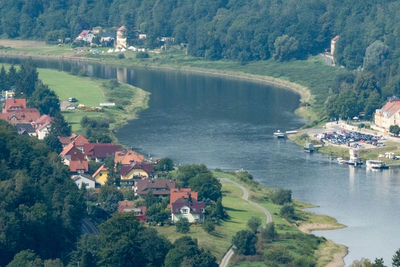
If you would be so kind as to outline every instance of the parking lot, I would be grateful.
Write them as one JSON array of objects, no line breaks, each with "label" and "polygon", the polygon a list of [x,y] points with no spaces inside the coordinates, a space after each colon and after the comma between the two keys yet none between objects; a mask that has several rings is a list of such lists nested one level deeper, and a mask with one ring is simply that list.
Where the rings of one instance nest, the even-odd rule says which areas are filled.
[{"label": "parking lot", "polygon": [[329,143],[335,145],[341,145],[349,147],[358,148],[364,148],[383,147],[385,143],[381,142],[386,139],[382,136],[378,136],[351,131],[342,130],[340,131],[326,132],[322,133],[317,136],[320,141],[324,143]]}]

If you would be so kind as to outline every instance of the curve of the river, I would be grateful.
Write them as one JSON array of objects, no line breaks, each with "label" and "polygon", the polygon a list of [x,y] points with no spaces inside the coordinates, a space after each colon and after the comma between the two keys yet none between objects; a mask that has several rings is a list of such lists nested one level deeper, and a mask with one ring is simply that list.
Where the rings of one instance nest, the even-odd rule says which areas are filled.
[{"label": "curve of the river", "polygon": [[392,255],[400,246],[400,234],[398,228],[400,217],[400,174],[398,170],[391,169],[383,172],[367,172],[365,168],[352,168],[337,164],[328,157],[317,154],[305,154],[302,149],[291,142],[273,139],[272,134],[276,129],[291,130],[300,127],[304,122],[292,113],[299,103],[299,97],[292,92],[258,83],[180,72],[126,68],[121,68],[85,62],[49,61],[37,61],[38,67],[53,68],[69,72],[73,68],[85,69],[90,75],[102,78],[116,78],[151,92],[149,109],[142,112],[139,119],[130,122],[118,132],[117,136],[122,144],[133,147],[143,153],[156,157],[169,156],[179,163],[203,163],[211,168],[234,169],[245,169],[252,173],[256,179],[266,186],[274,188],[287,188],[292,190],[295,199],[312,203],[320,206],[313,211],[333,216],[348,227],[340,230],[315,232],[317,234],[349,247],[349,254],[345,259],[347,266],[354,260],[364,257],[370,258],[383,257],[386,264],[390,264]]}]

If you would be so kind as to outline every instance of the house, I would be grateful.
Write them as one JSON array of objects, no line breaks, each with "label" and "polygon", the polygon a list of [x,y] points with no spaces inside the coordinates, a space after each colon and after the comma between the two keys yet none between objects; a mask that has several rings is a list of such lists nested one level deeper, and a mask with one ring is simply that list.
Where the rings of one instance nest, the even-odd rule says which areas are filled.
[{"label": "house", "polygon": [[64,164],[69,166],[71,161],[81,161],[85,160],[85,157],[83,153],[77,148],[75,146],[74,142],[71,142],[69,145],[64,148],[60,154],[64,162]]},{"label": "house", "polygon": [[36,130],[36,132],[38,139],[43,140],[49,133],[51,128],[51,124],[53,119],[48,115],[42,115],[39,119],[34,122],[33,123],[34,126]]},{"label": "house", "polygon": [[87,143],[89,144],[84,144],[83,149],[86,156],[88,160],[94,160],[97,162],[101,162],[108,157],[112,156],[113,157],[115,153],[116,152],[121,150],[121,146],[113,144],[114,143]]},{"label": "house", "polygon": [[36,136],[36,132],[35,129],[31,123],[18,123],[14,125],[17,130],[18,134],[23,135]]},{"label": "house", "polygon": [[199,222],[203,222],[204,220],[205,207],[205,203],[201,202],[196,201],[198,200],[184,198],[180,198],[174,202],[171,207],[171,218],[172,222],[176,223],[178,221],[183,218],[186,218],[190,223]]},{"label": "house", "polygon": [[331,40],[331,48],[330,52],[331,56],[334,56],[334,52],[335,52],[336,45],[340,37],[341,36],[337,35]]},{"label": "house", "polygon": [[95,34],[94,34],[89,30],[83,30],[78,36],[75,40],[78,41],[82,41],[86,42],[91,43],[94,38],[96,37]]},{"label": "house", "polygon": [[181,198],[189,199],[189,198],[193,200],[198,200],[198,193],[194,191],[193,191],[189,188],[173,188],[171,189],[170,190],[170,204],[172,207],[172,204],[176,201]]},{"label": "house", "polygon": [[70,172],[74,173],[83,174],[86,172],[88,172],[88,161],[86,160],[71,160],[69,164]]},{"label": "house", "polygon": [[107,182],[108,176],[108,169],[103,165],[99,167],[99,168],[92,176],[99,184],[103,185]]},{"label": "house", "polygon": [[133,201],[129,201],[125,200],[126,201],[122,201],[118,202],[118,212],[134,212],[134,214],[138,220],[138,221],[143,222],[144,222],[147,220],[146,213],[146,206],[135,206],[133,203]]},{"label": "house", "polygon": [[73,140],[74,141],[77,136],[75,133],[71,133],[73,134],[69,137],[61,137],[59,136],[58,138],[61,143],[63,148],[70,144]]},{"label": "house", "polygon": [[83,183],[85,185],[87,189],[92,188],[94,189],[96,187],[96,183],[95,179],[90,176],[91,175],[80,174],[78,175],[74,175],[71,177],[75,183],[78,187],[78,188],[82,188]]},{"label": "house", "polygon": [[381,130],[385,132],[388,132],[391,125],[396,125],[400,126],[400,100],[398,99],[392,99],[385,103],[385,104],[381,109],[377,109],[375,113],[374,119],[375,123],[379,130]]},{"label": "house", "polygon": [[166,179],[159,179],[155,180],[139,180],[135,181],[134,192],[135,190],[135,195],[137,195],[143,197],[147,195],[150,191],[155,196],[166,196],[170,195],[170,190],[176,186],[176,185],[175,181]]},{"label": "house", "polygon": [[127,47],[127,30],[125,26],[121,26],[117,31],[117,34],[115,46],[116,49],[126,49]]},{"label": "house", "polygon": [[118,151],[115,153],[114,160],[115,164],[119,163],[122,165],[129,165],[136,162],[140,163],[144,161],[144,156],[135,152],[132,150],[128,150],[124,151]]},{"label": "house", "polygon": [[130,165],[125,165],[121,166],[120,171],[121,178],[121,182],[125,182],[125,183],[133,185],[133,179],[137,178],[138,179],[147,179],[152,176],[154,172],[154,168],[152,163],[143,162],[141,163],[133,163]]},{"label": "house", "polygon": [[3,108],[2,113],[12,112],[18,110],[23,110],[27,108],[26,105],[26,99],[21,99],[9,98],[11,99],[7,99],[6,98],[4,110]]},{"label": "house", "polygon": [[30,108],[26,109],[16,109],[11,111],[5,112],[0,114],[0,119],[6,121],[11,124],[14,125],[21,123],[31,123],[35,121],[40,118],[40,113],[37,109],[33,108]]},{"label": "house", "polygon": [[89,140],[84,137],[81,135],[77,135],[74,133],[69,137],[58,137],[63,147],[65,147],[71,143],[73,142],[75,143],[75,147],[82,151],[83,153],[84,151],[84,145],[89,144]]}]

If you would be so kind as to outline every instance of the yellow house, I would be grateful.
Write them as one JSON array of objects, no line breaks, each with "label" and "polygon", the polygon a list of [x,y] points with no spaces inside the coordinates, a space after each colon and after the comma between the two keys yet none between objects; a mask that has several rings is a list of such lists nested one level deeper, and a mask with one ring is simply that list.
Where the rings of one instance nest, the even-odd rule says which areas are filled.
[{"label": "yellow house", "polygon": [[135,163],[128,165],[121,166],[120,171],[121,179],[121,183],[122,181],[127,182],[132,182],[133,185],[133,179],[137,178],[138,179],[148,179],[152,174],[154,170],[153,165],[150,163],[143,162],[141,163]]},{"label": "yellow house", "polygon": [[103,165],[99,167],[99,168],[92,176],[96,181],[102,185],[103,185],[107,182],[108,176],[108,169]]},{"label": "yellow house", "polygon": [[396,125],[400,126],[400,100],[395,99],[387,102],[386,103],[381,109],[377,109],[375,113],[375,119],[374,117],[375,125],[386,132],[389,131],[390,126],[392,125]]}]

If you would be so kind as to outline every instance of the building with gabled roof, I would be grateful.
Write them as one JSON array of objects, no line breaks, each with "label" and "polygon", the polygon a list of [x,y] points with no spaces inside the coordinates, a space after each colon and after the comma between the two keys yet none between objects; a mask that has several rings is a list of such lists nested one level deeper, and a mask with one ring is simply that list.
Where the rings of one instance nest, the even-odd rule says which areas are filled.
[{"label": "building with gabled roof", "polygon": [[89,175],[81,174],[77,174],[79,175],[74,175],[71,177],[80,190],[82,187],[82,185],[85,185],[87,189],[94,189],[96,186],[96,182],[94,178],[93,178]]},{"label": "building with gabled roof", "polygon": [[382,130],[388,133],[390,126],[395,125],[396,125],[400,126],[400,100],[398,99],[394,99],[386,102],[384,106],[380,109],[377,109],[374,117],[375,125]]},{"label": "building with gabled roof", "polygon": [[147,220],[146,213],[146,206],[135,206],[133,202],[134,201],[123,200],[125,201],[122,201],[118,202],[118,211],[119,213],[124,212],[133,212],[135,216],[140,222],[144,222]]},{"label": "building with gabled roof", "polygon": [[176,186],[176,182],[172,180],[164,179],[159,179],[149,180],[145,179],[147,180],[137,180],[136,179],[134,188],[135,194],[136,195],[143,197],[147,195],[150,191],[154,196],[166,196],[170,195],[170,190]]},{"label": "building with gabled roof", "polygon": [[204,222],[205,204],[204,202],[198,202],[197,200],[185,198],[178,198],[173,204],[172,202],[171,211],[171,220],[175,223],[179,221],[180,219],[185,218],[191,223],[200,222]]},{"label": "building with gabled roof", "polygon": [[94,160],[97,162],[101,162],[108,157],[112,156],[113,157],[116,151],[120,151],[121,150],[121,146],[113,144],[114,143],[90,143],[84,145],[84,153],[86,156],[88,160]]},{"label": "building with gabled roof", "polygon": [[108,169],[103,165],[100,166],[92,176],[99,184],[103,185],[107,182],[109,170],[108,172]]},{"label": "building with gabled roof", "polygon": [[0,115],[0,119],[6,121],[11,124],[14,125],[20,123],[31,123],[35,121],[40,118],[40,111],[34,108],[29,108],[27,109],[16,109],[11,111],[1,113]]},{"label": "building with gabled roof", "polygon": [[173,188],[171,189],[170,190],[170,205],[171,205],[176,201],[181,198],[191,199],[196,200],[198,200],[198,193],[189,188]]},{"label": "building with gabled roof", "polygon": [[127,150],[123,151],[118,151],[115,153],[114,160],[115,164],[119,163],[122,165],[129,165],[133,163],[138,162],[139,163],[144,161],[144,156],[135,152],[136,151],[130,150]]},{"label": "building with gabled roof", "polygon": [[71,160],[69,164],[70,173],[71,172],[81,174],[88,172],[88,161],[84,159],[85,160]]},{"label": "building with gabled roof", "polygon": [[154,167],[152,163],[147,162],[135,163],[135,162],[129,165],[124,165],[120,167],[121,182],[124,182],[133,181],[133,179],[147,179],[153,175],[154,171]]},{"label": "building with gabled roof", "polygon": [[14,125],[17,130],[18,134],[23,135],[36,136],[36,132],[35,129],[31,123],[18,123]]},{"label": "building with gabled roof", "polygon": [[5,106],[2,112],[3,113],[16,111],[14,110],[22,110],[27,108],[26,105],[26,99],[22,99],[10,98],[11,99],[6,99],[5,104]]},{"label": "building with gabled roof", "polygon": [[77,148],[75,146],[74,142],[71,142],[70,144],[65,147],[64,148],[60,154],[60,155],[64,161],[64,165],[65,164],[69,166],[71,161],[81,161],[85,160],[85,157],[83,153]]}]

